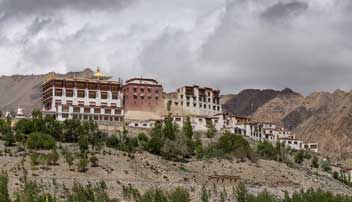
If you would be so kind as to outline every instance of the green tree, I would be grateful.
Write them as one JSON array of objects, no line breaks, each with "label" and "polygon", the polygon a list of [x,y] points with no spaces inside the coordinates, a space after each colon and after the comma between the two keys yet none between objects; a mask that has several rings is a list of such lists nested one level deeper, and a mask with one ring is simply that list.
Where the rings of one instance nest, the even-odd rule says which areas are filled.
[{"label": "green tree", "polygon": [[325,160],[321,160],[320,165],[320,167],[324,170],[322,171],[329,172],[332,170],[330,161],[327,159],[323,159]]},{"label": "green tree", "polygon": [[177,129],[177,125],[173,123],[173,120],[171,116],[169,114],[169,116],[165,118],[163,130],[162,130],[164,137],[171,140],[175,140],[176,136]]},{"label": "green tree", "polygon": [[299,164],[302,164],[304,160],[304,155],[305,157],[304,152],[303,150],[299,150],[295,155],[294,158],[295,162]]},{"label": "green tree", "polygon": [[319,160],[317,156],[315,154],[314,156],[311,163],[311,167],[314,168],[319,168]]},{"label": "green tree", "polygon": [[212,123],[210,122],[208,123],[207,124],[207,131],[206,136],[209,138],[213,138],[216,134],[216,129]]},{"label": "green tree", "polygon": [[78,142],[81,154],[81,155],[85,155],[89,149],[89,141],[87,135],[81,134],[79,137],[79,138]]},{"label": "green tree", "polygon": [[54,138],[49,135],[40,133],[38,132],[37,132],[30,134],[27,141],[27,145],[29,149],[43,149],[48,150],[52,149],[56,147],[56,142]]},{"label": "green tree", "polygon": [[188,115],[185,119],[185,121],[184,121],[182,130],[184,135],[189,139],[192,139],[193,135],[193,128],[191,123],[190,118]]},{"label": "green tree", "polygon": [[8,176],[4,173],[0,175],[0,202],[11,202],[9,194],[8,185]]},{"label": "green tree", "polygon": [[14,135],[12,131],[13,130],[9,130],[4,134],[4,138],[3,138],[5,142],[4,144],[9,147],[14,146],[15,142],[16,142],[15,139]]},{"label": "green tree", "polygon": [[161,149],[163,145],[164,140],[163,139],[163,134],[162,127],[161,123],[157,122],[153,128],[151,132],[151,138],[148,143],[148,151],[154,154],[159,155],[161,154]]},{"label": "green tree", "polygon": [[276,157],[276,151],[274,147],[270,142],[266,141],[262,142],[258,142],[257,145],[257,149],[256,151],[259,156],[266,159],[274,160]]}]

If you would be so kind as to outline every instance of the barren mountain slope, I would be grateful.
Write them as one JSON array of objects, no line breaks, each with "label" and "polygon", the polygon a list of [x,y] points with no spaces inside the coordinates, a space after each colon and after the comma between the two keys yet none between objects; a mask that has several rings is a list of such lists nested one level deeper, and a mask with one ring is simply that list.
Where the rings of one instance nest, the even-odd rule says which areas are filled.
[{"label": "barren mountain slope", "polygon": [[285,117],[293,111],[300,106],[301,106],[304,101],[305,97],[301,95],[296,93],[290,93],[288,94],[280,94],[257,109],[251,116],[254,121],[271,122],[275,123],[279,125],[283,125],[282,119]]},{"label": "barren mountain slope", "polygon": [[237,115],[244,116],[248,116],[255,112],[257,109],[280,94],[284,94],[292,92],[290,89],[286,89],[282,91],[279,91],[268,89],[261,90],[257,89],[247,89],[242,91],[238,94],[230,96],[222,96],[222,101],[221,101],[223,108],[224,111],[231,112]]},{"label": "barren mountain slope", "polygon": [[323,154],[336,159],[343,159],[352,158],[352,93],[342,93],[341,91],[337,91],[331,94],[327,93],[317,95],[316,93],[306,98],[305,106],[311,113],[310,117],[303,121],[294,131],[298,137],[308,141],[314,141],[319,143],[319,149]]},{"label": "barren mountain slope", "polygon": [[[20,107],[23,108],[26,114],[30,113],[33,109],[41,107],[41,84],[45,78],[46,74],[44,75],[24,75],[2,76],[0,78],[0,109],[3,113],[7,111],[15,112],[19,106]],[[71,72],[64,75],[58,75],[69,78],[77,77],[81,77],[85,78],[93,76],[93,71],[89,69],[85,69],[84,71],[80,72]]]}]

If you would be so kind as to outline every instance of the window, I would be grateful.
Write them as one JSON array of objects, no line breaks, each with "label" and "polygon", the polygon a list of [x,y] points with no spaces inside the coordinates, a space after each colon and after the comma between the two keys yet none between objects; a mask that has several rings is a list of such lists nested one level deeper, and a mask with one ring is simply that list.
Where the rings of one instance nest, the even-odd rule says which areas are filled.
[{"label": "window", "polygon": [[156,100],[160,99],[158,98],[160,97],[155,97]]},{"label": "window", "polygon": [[198,105],[195,103],[192,105],[195,107]]},{"label": "window", "polygon": [[136,99],[138,98],[137,95],[133,95],[133,98]]},{"label": "window", "polygon": [[84,98],[85,96],[85,91],[83,90],[78,90],[77,93],[77,97],[80,98]]},{"label": "window", "polygon": [[159,90],[158,89],[154,91],[156,92],[154,93],[159,94]]},{"label": "window", "polygon": [[101,99],[107,99],[108,97],[108,93],[106,92],[101,92]]},{"label": "window", "polygon": [[105,109],[105,114],[111,114],[111,109]]},{"label": "window", "polygon": [[[117,100],[118,98],[118,93],[114,92],[113,94],[112,92],[112,98],[113,100]],[[127,96],[126,95],[126,97],[127,97]]]},{"label": "window", "polygon": [[84,113],[91,113],[90,108],[84,108]]},{"label": "window", "polygon": [[133,87],[133,92],[137,92],[137,87]]},{"label": "window", "polygon": [[190,105],[189,101],[188,103],[187,101],[187,107],[191,106]]},{"label": "window", "polygon": [[141,96],[141,99],[144,100],[144,96]]},{"label": "window", "polygon": [[142,88],[140,89],[143,94],[144,92],[144,88]]},{"label": "window", "polygon": [[94,111],[94,113],[99,114],[101,113],[101,109],[99,108],[95,108]]},{"label": "window", "polygon": [[73,97],[73,90],[66,90],[66,97]]},{"label": "window", "polygon": [[151,88],[149,88],[147,89],[148,93],[151,93]]},{"label": "window", "polygon": [[150,96],[148,96],[148,98],[150,101],[152,97]]},{"label": "window", "polygon": [[91,99],[95,99],[96,97],[96,91],[89,91],[89,98]]},{"label": "window", "polygon": [[56,89],[55,92],[55,96],[62,96],[62,89]]},{"label": "window", "polygon": [[116,108],[115,113],[116,115],[120,115],[121,114],[121,110],[117,109]]},{"label": "window", "polygon": [[69,107],[67,106],[63,106],[62,108],[62,112],[67,112],[65,113],[69,112]]},{"label": "window", "polygon": [[74,113],[80,113],[80,107],[74,107],[73,110]]}]

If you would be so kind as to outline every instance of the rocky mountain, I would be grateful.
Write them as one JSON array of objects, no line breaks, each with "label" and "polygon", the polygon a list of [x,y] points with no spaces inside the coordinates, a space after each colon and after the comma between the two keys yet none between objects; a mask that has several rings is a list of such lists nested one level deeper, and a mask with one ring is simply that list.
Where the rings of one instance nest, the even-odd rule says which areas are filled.
[{"label": "rocky mountain", "polygon": [[[2,76],[0,78],[0,109],[4,114],[7,110],[14,113],[17,109],[19,107],[23,108],[25,113],[28,114],[34,109],[40,109],[41,105],[41,85],[47,75],[47,74],[41,75],[24,75]],[[68,78],[79,77],[87,78],[93,76],[94,72],[90,69],[86,69],[81,72],[70,72],[66,74],[58,75],[64,77]]]},{"label": "rocky mountain", "polygon": [[339,90],[332,93],[328,92],[315,92],[308,96],[303,96],[288,89],[282,91],[264,90],[245,90],[234,96],[226,101],[223,108],[236,114],[249,116],[255,121],[267,121],[276,123],[290,129],[301,139],[312,142],[318,142],[321,153],[334,159],[340,159],[344,160],[352,158],[352,92],[346,92]]}]

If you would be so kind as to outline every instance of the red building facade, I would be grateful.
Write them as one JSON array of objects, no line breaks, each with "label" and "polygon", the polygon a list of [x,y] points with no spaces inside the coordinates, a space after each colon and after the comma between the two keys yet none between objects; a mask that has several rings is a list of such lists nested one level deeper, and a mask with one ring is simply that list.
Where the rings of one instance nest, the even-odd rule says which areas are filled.
[{"label": "red building facade", "polygon": [[124,107],[126,111],[148,111],[153,112],[159,108],[163,106],[163,89],[162,85],[157,82],[157,81],[153,79],[139,78],[134,78],[126,81],[125,85],[123,86],[124,100]]}]

